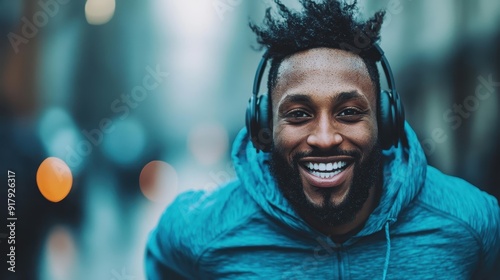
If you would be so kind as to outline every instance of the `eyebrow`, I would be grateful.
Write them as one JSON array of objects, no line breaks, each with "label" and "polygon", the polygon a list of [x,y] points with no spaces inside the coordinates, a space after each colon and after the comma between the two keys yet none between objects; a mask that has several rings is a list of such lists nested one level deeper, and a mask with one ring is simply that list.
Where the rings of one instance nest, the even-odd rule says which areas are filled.
[{"label": "eyebrow", "polygon": [[281,104],[292,103],[310,103],[312,102],[310,96],[303,94],[290,94],[292,95],[288,95],[282,100]]},{"label": "eyebrow", "polygon": [[366,98],[358,92],[356,91],[351,91],[347,92],[342,92],[330,98],[333,99],[330,101],[337,103],[342,103],[351,100],[366,100]]},{"label": "eyebrow", "polygon": [[[351,100],[361,100],[366,101],[366,98],[358,92],[356,91],[351,91],[347,92],[342,92],[331,97],[331,102],[334,103],[342,103]],[[312,102],[311,98],[309,95],[301,94],[290,94],[285,97],[279,105],[279,109],[280,108],[285,105],[291,103],[298,103],[311,104]]]},{"label": "eyebrow", "polygon": [[312,102],[310,96],[303,94],[291,94],[285,96],[278,105],[278,111],[281,111],[283,107],[287,105],[288,104],[300,103],[303,104],[311,104]]}]

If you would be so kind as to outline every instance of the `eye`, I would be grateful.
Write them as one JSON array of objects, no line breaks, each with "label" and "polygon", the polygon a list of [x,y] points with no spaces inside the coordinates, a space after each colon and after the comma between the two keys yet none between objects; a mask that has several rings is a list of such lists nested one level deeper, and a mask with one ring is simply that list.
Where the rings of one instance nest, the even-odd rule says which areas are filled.
[{"label": "eye", "polygon": [[344,110],[338,115],[341,116],[347,116],[358,115],[362,113],[362,112],[354,108],[348,108]]},{"label": "eye", "polygon": [[308,117],[309,115],[303,111],[293,111],[289,113],[288,112],[287,117],[295,118],[299,118]]},{"label": "eye", "polygon": [[294,110],[292,111],[291,111],[285,115],[285,118],[287,121],[297,123],[305,121],[312,116],[306,112],[302,110]]},{"label": "eye", "polygon": [[347,108],[343,110],[338,114],[338,118],[343,121],[348,122],[355,122],[360,121],[364,114],[364,112],[358,109],[354,108]]}]

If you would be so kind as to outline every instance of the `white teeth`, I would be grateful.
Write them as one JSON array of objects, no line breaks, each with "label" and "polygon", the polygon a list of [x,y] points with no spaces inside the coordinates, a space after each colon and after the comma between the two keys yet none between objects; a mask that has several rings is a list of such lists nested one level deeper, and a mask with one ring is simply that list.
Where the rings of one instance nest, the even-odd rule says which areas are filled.
[{"label": "white teeth", "polygon": [[313,171],[311,172],[314,176],[322,178],[331,178],[337,175],[342,171],[340,170],[336,170],[338,171],[330,172],[325,172]]},{"label": "white teeth", "polygon": [[319,170],[321,171],[325,171],[326,169],[326,164],[324,163],[320,163],[319,166]]},{"label": "white teeth", "polygon": [[326,163],[326,170],[330,171],[333,170],[333,164],[332,163],[328,163],[327,165]]},{"label": "white teeth", "polygon": [[324,171],[329,172],[342,168],[347,165],[347,163],[343,161],[337,161],[339,162],[329,163],[315,163],[309,162],[305,164],[310,170],[315,171]]}]

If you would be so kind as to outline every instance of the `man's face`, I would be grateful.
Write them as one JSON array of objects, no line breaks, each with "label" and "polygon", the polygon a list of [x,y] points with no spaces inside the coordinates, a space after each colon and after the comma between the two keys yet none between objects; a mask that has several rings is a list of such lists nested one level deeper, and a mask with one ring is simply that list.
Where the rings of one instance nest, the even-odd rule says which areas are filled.
[{"label": "man's face", "polygon": [[361,208],[368,197],[368,191],[380,178],[380,159],[381,155],[377,137],[376,104],[375,87],[371,80],[364,62],[360,57],[342,50],[323,48],[318,48],[297,53],[285,59],[280,65],[277,83],[272,95],[273,121],[273,142],[271,170],[285,196],[300,213],[304,212],[332,226],[340,225],[350,221]]}]

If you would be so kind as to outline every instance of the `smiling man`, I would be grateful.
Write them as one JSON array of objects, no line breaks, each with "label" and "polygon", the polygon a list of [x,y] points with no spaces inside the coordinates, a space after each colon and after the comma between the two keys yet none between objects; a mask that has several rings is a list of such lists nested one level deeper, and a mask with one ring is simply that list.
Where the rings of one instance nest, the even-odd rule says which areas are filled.
[{"label": "smiling man", "polygon": [[[365,22],[356,20],[356,5],[333,0],[316,1],[301,0],[303,9],[293,12],[277,0],[278,14],[267,12],[263,26],[250,25],[266,52],[257,71],[254,92],[247,111],[247,125],[236,138],[232,153],[238,179],[211,192],[194,191],[181,194],[167,209],[149,238],[146,253],[146,272],[149,279],[472,279],[492,277],[491,271],[498,258],[500,247],[500,209],[496,199],[463,180],[446,175],[428,165],[415,133],[404,120],[404,115],[385,56],[377,44],[384,13],[380,12]],[[268,94],[258,95],[260,80],[269,59],[271,65],[268,78]],[[380,60],[390,89],[381,91],[377,64]],[[369,40],[360,45],[360,32]]]}]

